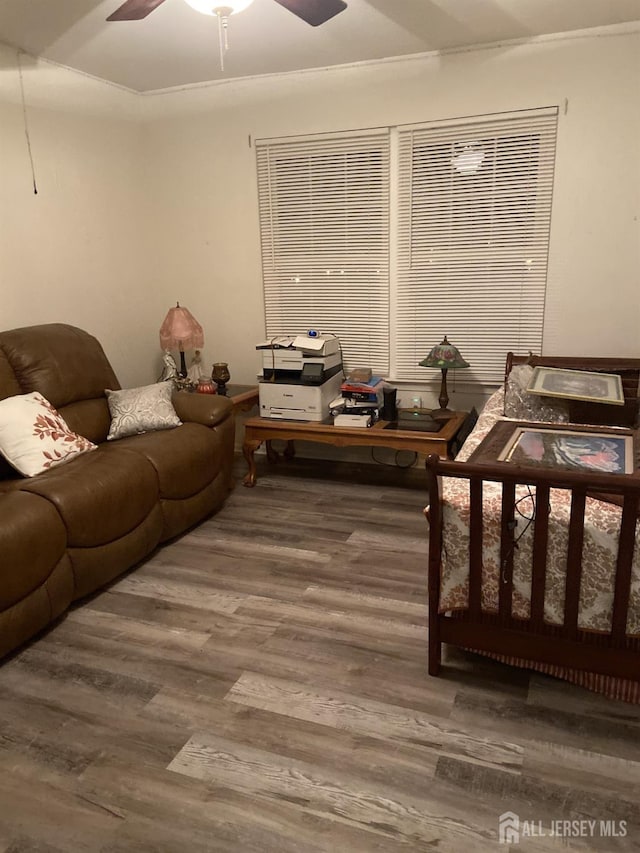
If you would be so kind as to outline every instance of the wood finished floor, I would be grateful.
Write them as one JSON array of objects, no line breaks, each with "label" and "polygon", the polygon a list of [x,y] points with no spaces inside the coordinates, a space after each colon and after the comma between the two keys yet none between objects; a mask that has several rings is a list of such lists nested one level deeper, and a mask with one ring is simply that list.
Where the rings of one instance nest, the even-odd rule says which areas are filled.
[{"label": "wood finished floor", "polygon": [[[425,498],[421,472],[362,471],[319,463],[266,466],[260,461],[258,486],[251,491],[238,485],[221,512],[70,613],[60,623],[0,667],[0,853],[70,851],[189,853],[212,851],[295,853],[398,851],[479,851],[640,850],[640,708],[607,700],[558,681],[449,649],[443,678],[426,676],[426,524],[421,513]],[[497,817],[508,809],[548,830],[552,819],[627,821],[626,838],[526,838],[508,848],[498,843]]]}]

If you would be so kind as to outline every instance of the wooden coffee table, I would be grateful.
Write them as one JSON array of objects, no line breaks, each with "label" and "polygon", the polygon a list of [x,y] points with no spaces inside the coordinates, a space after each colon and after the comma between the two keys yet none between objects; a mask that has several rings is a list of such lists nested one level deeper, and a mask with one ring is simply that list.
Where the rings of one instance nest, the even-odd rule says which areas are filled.
[{"label": "wooden coffee table", "polygon": [[270,459],[275,456],[268,446],[272,440],[279,439],[289,442],[285,455],[293,456],[293,441],[300,440],[330,444],[337,447],[356,446],[383,447],[398,450],[409,450],[426,456],[434,453],[443,458],[451,458],[451,447],[468,414],[464,412],[454,412],[437,433],[416,430],[389,428],[389,422],[381,420],[369,428],[337,427],[330,423],[320,423],[252,417],[245,421],[243,452],[249,469],[243,480],[244,486],[253,487],[256,481],[255,451],[266,441]]}]

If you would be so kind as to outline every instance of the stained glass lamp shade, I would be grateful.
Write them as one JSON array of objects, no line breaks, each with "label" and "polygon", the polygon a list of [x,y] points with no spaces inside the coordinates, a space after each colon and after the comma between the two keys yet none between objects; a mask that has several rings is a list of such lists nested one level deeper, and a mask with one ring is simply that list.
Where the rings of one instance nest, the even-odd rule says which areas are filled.
[{"label": "stained glass lamp shade", "polygon": [[420,362],[420,366],[440,369],[442,373],[442,379],[439,399],[440,409],[434,410],[431,414],[434,419],[446,419],[454,413],[448,408],[447,375],[448,370],[466,368],[470,366],[464,359],[457,348],[449,342],[446,335],[441,343],[433,347],[425,359]]}]

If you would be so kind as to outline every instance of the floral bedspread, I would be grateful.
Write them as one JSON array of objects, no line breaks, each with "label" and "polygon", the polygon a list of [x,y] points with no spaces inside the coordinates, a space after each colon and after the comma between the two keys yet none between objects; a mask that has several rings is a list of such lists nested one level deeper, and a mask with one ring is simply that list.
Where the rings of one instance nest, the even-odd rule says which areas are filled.
[{"label": "floral bedspread", "polygon": [[[594,499],[586,498],[582,577],[578,623],[580,628],[601,631],[611,630],[616,554],[622,508]],[[442,478],[443,541],[442,574],[440,612],[466,609],[468,605],[469,527],[469,483],[464,479]],[[566,490],[555,489],[551,491],[545,599],[545,620],[552,624],[563,624],[570,496]],[[485,482],[483,486],[483,551],[482,606],[487,612],[497,611],[500,576],[500,540],[501,484]],[[526,487],[517,487],[516,494],[520,513],[515,533],[518,543],[514,556],[512,613],[516,617],[529,618],[530,606],[533,523],[523,532],[534,507]],[[476,425],[457,457],[461,461],[466,461],[503,414],[504,390],[500,389],[490,397]],[[627,629],[629,635],[640,634],[640,524],[637,530]]]}]

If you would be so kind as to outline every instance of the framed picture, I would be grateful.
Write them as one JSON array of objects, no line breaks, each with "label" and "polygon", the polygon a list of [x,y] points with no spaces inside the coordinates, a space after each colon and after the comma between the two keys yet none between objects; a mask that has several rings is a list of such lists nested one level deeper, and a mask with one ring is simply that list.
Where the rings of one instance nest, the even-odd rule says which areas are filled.
[{"label": "framed picture", "polygon": [[635,452],[633,431],[626,429],[583,427],[562,424],[518,423],[501,421],[496,424],[472,455],[469,461],[478,462],[492,462],[501,461],[531,467],[558,468],[574,471],[629,474],[635,471]]},{"label": "framed picture", "polygon": [[634,469],[633,462],[633,439],[631,435],[617,435],[609,433],[586,433],[579,430],[560,430],[525,427],[518,427],[499,456],[498,460],[529,466],[558,467],[570,470],[584,470],[603,473],[632,473]]},{"label": "framed picture", "polygon": [[538,366],[534,370],[531,381],[527,389],[529,393],[538,395],[588,401],[623,406],[625,402],[621,377],[615,374],[555,368]]}]

